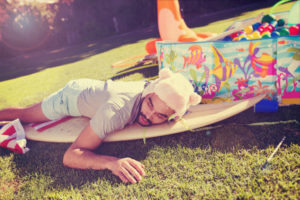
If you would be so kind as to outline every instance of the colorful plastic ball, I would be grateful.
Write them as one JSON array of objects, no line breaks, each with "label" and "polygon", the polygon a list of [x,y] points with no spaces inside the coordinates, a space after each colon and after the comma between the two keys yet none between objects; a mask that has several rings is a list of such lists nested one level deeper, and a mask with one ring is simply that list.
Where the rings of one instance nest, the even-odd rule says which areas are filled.
[{"label": "colorful plastic ball", "polygon": [[239,39],[240,38],[236,37],[231,40],[233,41],[239,41]]},{"label": "colorful plastic ball", "polygon": [[246,38],[246,34],[240,34],[238,37],[240,41],[242,38]]},{"label": "colorful plastic ball", "polygon": [[240,33],[236,32],[234,33],[233,33],[230,35],[233,39],[237,37],[239,34]]},{"label": "colorful plastic ball", "polygon": [[296,24],[295,26],[291,26],[289,29],[290,36],[291,35],[298,35],[300,31],[298,26]]},{"label": "colorful plastic ball", "polygon": [[257,30],[259,26],[260,28],[261,24],[261,23],[258,22],[252,25],[253,30]]},{"label": "colorful plastic ball", "polygon": [[249,34],[253,32],[253,27],[251,26],[249,26],[245,28],[244,31],[246,34]]},{"label": "colorful plastic ball", "polygon": [[254,39],[251,33],[249,36],[248,34],[246,38],[249,40],[250,40]]},{"label": "colorful plastic ball", "polygon": [[232,41],[232,37],[231,36],[227,36],[222,40],[225,41]]},{"label": "colorful plastic ball", "polygon": [[266,31],[273,32],[275,29],[275,27],[271,24],[269,24],[265,29]]},{"label": "colorful plastic ball", "polygon": [[239,40],[241,41],[245,41],[249,39],[246,37],[244,37]]},{"label": "colorful plastic ball", "polygon": [[285,25],[285,20],[284,19],[280,19],[278,20],[277,21],[277,26],[281,27]]},{"label": "colorful plastic ball", "polygon": [[261,24],[261,26],[257,28],[257,32],[258,31],[261,33],[265,32],[269,24],[268,23],[265,23]]},{"label": "colorful plastic ball", "polygon": [[261,36],[266,35],[270,35],[271,37],[271,32],[267,31],[266,31],[262,33]]},{"label": "colorful plastic ball", "polygon": [[251,34],[254,40],[255,39],[260,39],[261,37],[261,35],[259,31],[255,31]]},{"label": "colorful plastic ball", "polygon": [[262,34],[262,38],[271,38],[271,33],[269,32],[265,32]]},{"label": "colorful plastic ball", "polygon": [[275,17],[273,15],[269,14],[268,15],[264,15],[261,22],[264,23],[266,22],[269,23],[275,20]]},{"label": "colorful plastic ball", "polygon": [[289,35],[289,30],[285,28],[283,28],[277,31],[280,33],[280,36],[284,36]]},{"label": "colorful plastic ball", "polygon": [[273,21],[269,24],[271,25],[275,28],[276,28],[278,23],[276,22],[278,21]]},{"label": "colorful plastic ball", "polygon": [[238,37],[239,42],[240,41],[247,40],[247,36],[245,35],[246,36]]},{"label": "colorful plastic ball", "polygon": [[261,26],[259,27],[258,27],[257,31],[261,33],[265,31],[265,27]]},{"label": "colorful plastic ball", "polygon": [[271,37],[279,37],[280,35],[281,34],[277,31],[273,31],[271,34]]}]

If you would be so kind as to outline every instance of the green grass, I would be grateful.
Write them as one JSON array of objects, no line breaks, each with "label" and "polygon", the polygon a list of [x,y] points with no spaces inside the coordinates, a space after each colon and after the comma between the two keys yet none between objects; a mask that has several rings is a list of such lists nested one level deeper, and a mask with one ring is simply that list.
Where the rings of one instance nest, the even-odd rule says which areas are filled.
[{"label": "green grass", "polygon": [[[186,132],[164,137],[143,140],[111,143],[104,143],[94,152],[119,157],[131,157],[142,162],[145,166],[147,176],[141,183],[134,185],[126,185],[108,171],[76,170],[64,167],[62,163],[63,154],[70,144],[59,144],[28,141],[28,146],[31,150],[25,155],[16,154],[0,147],[0,199],[134,199],[279,199],[299,199],[300,193],[300,145],[299,105],[289,107],[281,107],[277,113],[269,114],[255,113],[250,109],[231,118],[205,128],[198,129],[194,132]],[[10,69],[15,68],[22,76],[9,80],[0,82],[0,109],[9,106],[25,106],[36,102],[65,84],[68,80],[84,77],[94,78],[104,80],[115,76],[117,72],[124,69],[111,68],[111,64],[122,59],[145,53],[144,46],[151,38],[129,39],[138,36],[133,34],[118,37],[108,41],[92,42],[58,50],[49,50],[19,57],[0,63],[3,73],[11,74]],[[254,16],[262,10],[257,10],[249,13],[242,13],[237,17],[215,22],[204,27],[196,28],[197,31],[208,31],[213,29],[217,32],[221,32],[235,20],[239,20]],[[260,170],[263,165],[283,136],[287,136],[285,143],[275,155],[266,169]],[[123,78],[127,80],[135,80],[150,76],[149,68]],[[282,9],[288,9],[292,4],[285,4]],[[124,40],[128,41],[121,45],[117,44]],[[39,71],[31,75],[30,71]]]}]

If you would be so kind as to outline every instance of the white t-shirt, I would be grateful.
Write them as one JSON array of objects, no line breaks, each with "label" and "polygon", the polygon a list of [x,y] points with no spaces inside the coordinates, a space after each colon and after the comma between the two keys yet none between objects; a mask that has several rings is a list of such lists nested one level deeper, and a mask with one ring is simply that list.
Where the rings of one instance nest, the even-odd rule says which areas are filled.
[{"label": "white t-shirt", "polygon": [[91,118],[90,125],[93,131],[102,139],[111,132],[124,128],[125,126],[134,122],[138,114],[141,102],[141,98],[143,89],[144,89],[145,81],[114,81],[110,80],[103,82],[104,81],[93,80],[91,84],[91,81],[80,93],[77,101],[78,111],[84,116]]}]

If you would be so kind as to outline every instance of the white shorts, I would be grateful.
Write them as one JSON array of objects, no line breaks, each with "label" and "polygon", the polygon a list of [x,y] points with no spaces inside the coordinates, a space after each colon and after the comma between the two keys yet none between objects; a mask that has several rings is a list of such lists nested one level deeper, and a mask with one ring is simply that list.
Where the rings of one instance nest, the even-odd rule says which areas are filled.
[{"label": "white shorts", "polygon": [[78,111],[77,102],[79,94],[86,88],[85,86],[87,81],[85,80],[87,79],[80,79],[78,80],[69,81],[65,87],[54,93],[49,96],[42,101],[42,110],[44,114],[48,119],[53,120],[59,119],[65,116],[81,116],[80,112]]}]

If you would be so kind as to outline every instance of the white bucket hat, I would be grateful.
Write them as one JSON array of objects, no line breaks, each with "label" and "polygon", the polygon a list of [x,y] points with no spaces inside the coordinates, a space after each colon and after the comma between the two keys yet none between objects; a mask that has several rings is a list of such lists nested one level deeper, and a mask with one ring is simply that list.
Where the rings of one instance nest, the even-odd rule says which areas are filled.
[{"label": "white bucket hat", "polygon": [[168,68],[163,68],[159,73],[159,78],[149,84],[144,90],[142,94],[142,98],[151,93],[154,93],[172,109],[175,111],[175,116],[182,117],[190,106],[199,104],[201,101],[201,96],[194,92],[194,89],[192,85],[183,75],[179,73],[175,73],[171,72]]}]

